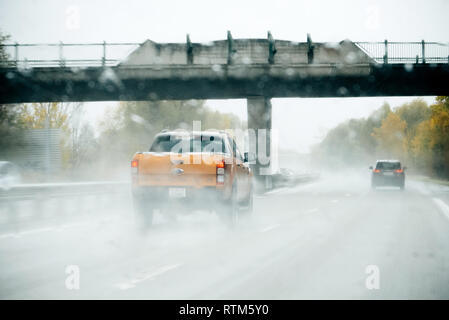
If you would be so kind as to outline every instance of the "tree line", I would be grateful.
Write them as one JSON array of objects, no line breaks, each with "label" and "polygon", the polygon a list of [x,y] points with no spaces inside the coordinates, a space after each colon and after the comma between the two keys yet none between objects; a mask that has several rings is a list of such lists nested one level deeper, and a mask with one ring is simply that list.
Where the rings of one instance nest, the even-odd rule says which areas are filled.
[{"label": "tree line", "polygon": [[449,179],[449,96],[438,96],[433,104],[429,105],[422,99],[417,99],[392,109],[389,105],[385,103],[368,117],[360,119],[351,119],[330,130],[321,143],[313,148],[313,155],[323,165],[333,168],[338,168],[358,166],[365,166],[372,163],[377,159],[397,159],[401,161],[414,171],[428,175]]}]

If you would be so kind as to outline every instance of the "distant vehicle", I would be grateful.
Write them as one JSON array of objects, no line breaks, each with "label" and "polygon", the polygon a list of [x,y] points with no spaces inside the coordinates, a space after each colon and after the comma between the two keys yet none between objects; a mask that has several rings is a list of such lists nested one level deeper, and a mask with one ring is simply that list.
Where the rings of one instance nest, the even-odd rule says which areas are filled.
[{"label": "distant vehicle", "polygon": [[405,174],[406,166],[402,167],[400,161],[396,160],[377,160],[374,170],[372,166],[368,167],[372,170],[371,181],[371,187],[374,189],[381,186],[398,186],[402,191],[405,187]]},{"label": "distant vehicle", "polygon": [[152,225],[153,209],[164,209],[180,205],[182,209],[207,209],[215,211],[227,222],[234,226],[241,212],[247,214],[253,211],[253,174],[249,166],[249,153],[242,155],[233,138],[225,132],[217,131],[188,132],[171,131],[157,134],[148,152],[137,152],[131,161],[132,179],[132,190],[135,212],[145,227]]},{"label": "distant vehicle", "polygon": [[8,161],[0,161],[0,189],[3,190],[8,190],[14,186],[15,185],[19,184],[21,180],[20,172],[17,166],[14,164]]},{"label": "distant vehicle", "polygon": [[276,187],[289,186],[294,186],[297,181],[297,176],[293,170],[286,168],[280,168],[280,170],[272,176],[273,182],[273,183]]}]

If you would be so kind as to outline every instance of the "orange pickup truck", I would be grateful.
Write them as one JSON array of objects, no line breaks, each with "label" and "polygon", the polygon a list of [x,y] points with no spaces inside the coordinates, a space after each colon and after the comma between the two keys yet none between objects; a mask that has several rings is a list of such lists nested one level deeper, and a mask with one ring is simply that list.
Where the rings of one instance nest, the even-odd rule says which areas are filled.
[{"label": "orange pickup truck", "polygon": [[149,152],[137,152],[131,161],[132,191],[135,213],[145,228],[152,225],[154,208],[162,210],[177,208],[176,212],[194,209],[206,209],[214,211],[230,225],[235,225],[240,215],[252,213],[253,203],[253,174],[248,164],[248,153],[241,154],[234,139],[227,132],[217,131],[188,132],[184,131],[164,131],[156,135]]}]

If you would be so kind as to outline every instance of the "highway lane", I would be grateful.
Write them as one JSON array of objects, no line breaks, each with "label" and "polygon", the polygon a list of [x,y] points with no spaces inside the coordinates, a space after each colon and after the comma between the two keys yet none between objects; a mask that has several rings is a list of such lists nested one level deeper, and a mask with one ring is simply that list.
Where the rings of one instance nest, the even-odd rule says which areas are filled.
[{"label": "highway lane", "polygon": [[[388,299],[449,298],[449,187],[408,180],[405,192],[392,188],[370,190],[367,175],[346,175],[326,176],[316,182],[295,187],[276,190],[255,198],[255,211],[252,219],[245,219],[233,231],[226,228],[215,215],[203,211],[180,217],[175,220],[157,216],[155,228],[145,236],[136,232],[129,206],[129,200],[123,199],[121,205],[113,211],[108,208],[100,212],[87,214],[78,219],[15,230],[2,229],[0,236],[0,299],[78,298],[195,299],[307,299],[311,298],[338,299]],[[67,274],[66,269],[70,264],[79,267],[80,290],[69,290],[66,286]],[[368,289],[366,284],[372,275],[373,265],[378,271],[379,289]]]}]

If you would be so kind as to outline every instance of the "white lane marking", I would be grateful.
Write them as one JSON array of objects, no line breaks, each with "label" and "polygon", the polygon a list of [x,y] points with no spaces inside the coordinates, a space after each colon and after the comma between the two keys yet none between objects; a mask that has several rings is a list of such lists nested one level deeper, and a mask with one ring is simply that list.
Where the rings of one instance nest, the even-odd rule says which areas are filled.
[{"label": "white lane marking", "polygon": [[352,195],[350,193],[346,193],[345,195],[346,197],[350,197]]},{"label": "white lane marking", "polygon": [[280,188],[270,191],[264,193],[264,195],[270,195],[277,194],[289,191],[290,189],[286,187],[281,187],[283,188]]},{"label": "white lane marking", "polygon": [[17,233],[7,233],[9,234],[0,235],[0,239],[13,238],[20,238],[20,235]]},{"label": "white lane marking", "polygon": [[432,198],[433,200],[441,210],[446,217],[447,218],[449,219],[449,206],[442,200],[438,198]]},{"label": "white lane marking", "polygon": [[115,286],[122,290],[126,290],[132,288],[134,288],[137,284],[147,280],[153,279],[158,276],[169,271],[179,267],[183,264],[181,263],[177,263],[179,264],[170,265],[161,267],[157,269],[150,273],[144,274],[140,276],[130,280],[130,281],[117,284]]},{"label": "white lane marking", "polygon": [[64,224],[60,226],[56,227],[56,231],[61,232],[66,229],[74,228],[84,226],[88,224],[89,223],[82,223],[66,224]]},{"label": "white lane marking", "polygon": [[[52,231],[61,232],[66,229],[81,227],[88,225],[89,225],[93,224],[89,222],[78,222],[80,223],[64,224],[59,226],[49,227],[34,229],[27,230],[15,233],[8,233],[0,235],[0,239],[11,238],[19,238],[23,236],[30,235],[38,233],[42,233]],[[98,222],[106,222],[112,220],[111,218],[107,218],[100,221],[95,221]]]},{"label": "white lane marking", "polygon": [[319,211],[319,208],[313,208],[306,211],[306,213],[309,213],[307,214],[312,213]]},{"label": "white lane marking", "polygon": [[262,233],[267,232],[276,228],[280,226],[280,224],[274,224],[276,225],[272,225],[264,228],[259,231]]},{"label": "white lane marking", "polygon": [[55,230],[55,228],[42,228],[38,229],[34,229],[20,232],[16,233],[11,233],[0,235],[0,239],[9,238],[18,238],[22,236],[32,234],[46,232]]},{"label": "white lane marking", "polygon": [[340,201],[336,199],[335,199],[330,201],[333,203],[337,203]]}]

